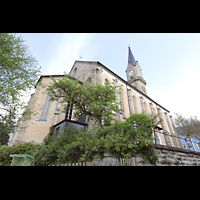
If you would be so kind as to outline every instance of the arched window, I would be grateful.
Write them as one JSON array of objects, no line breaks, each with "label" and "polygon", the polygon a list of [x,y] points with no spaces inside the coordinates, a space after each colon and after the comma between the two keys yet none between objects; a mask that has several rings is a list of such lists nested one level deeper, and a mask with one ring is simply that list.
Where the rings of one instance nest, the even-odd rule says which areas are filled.
[{"label": "arched window", "polygon": [[156,143],[157,144],[161,144],[161,141],[158,133],[156,131],[154,132],[155,136],[154,135]]},{"label": "arched window", "polygon": [[140,103],[142,112],[144,112],[143,109],[143,99],[144,98],[140,97]]},{"label": "arched window", "polygon": [[147,106],[145,102],[143,102],[144,110],[145,113],[147,113]]},{"label": "arched window", "polygon": [[169,130],[171,134],[173,133],[172,130],[171,124],[170,124],[167,113],[165,113],[165,116]]},{"label": "arched window", "polygon": [[66,114],[65,115],[65,119],[67,119],[71,120],[72,117],[73,105],[69,100],[67,107]]},{"label": "arched window", "polygon": [[[105,80],[104,84],[105,82],[105,86],[106,88],[108,84],[108,80],[106,78]],[[108,110],[108,106],[106,106],[106,112]]]},{"label": "arched window", "polygon": [[[159,116],[161,120],[161,125],[163,129],[163,131],[166,131],[165,123],[164,122],[163,115],[160,109],[161,108],[157,108]],[[165,141],[167,145],[167,146],[171,146],[171,144],[170,139],[168,135],[164,135]]]},{"label": "arched window", "polygon": [[121,88],[119,89],[120,95],[121,109],[122,110],[121,113],[123,118],[125,118],[124,107],[124,101],[123,92]]},{"label": "arched window", "polygon": [[48,94],[46,97],[46,98],[43,108],[39,122],[40,121],[47,121],[48,114],[50,109],[51,103],[53,101],[49,101],[49,97],[50,98]]},{"label": "arched window", "polygon": [[134,96],[132,97],[133,101],[133,106],[134,110],[133,113],[137,113],[137,111],[136,100]]},{"label": "arched window", "polygon": [[153,104],[151,103],[149,103],[151,115],[154,117],[155,115],[155,111],[153,107]]},{"label": "arched window", "polygon": [[140,98],[140,102],[142,110],[142,112],[147,113],[147,109],[146,105],[142,96]]}]

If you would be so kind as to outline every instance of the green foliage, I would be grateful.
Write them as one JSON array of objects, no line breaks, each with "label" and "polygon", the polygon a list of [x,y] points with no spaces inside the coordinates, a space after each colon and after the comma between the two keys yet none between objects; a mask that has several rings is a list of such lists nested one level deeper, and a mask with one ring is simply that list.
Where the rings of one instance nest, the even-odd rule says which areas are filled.
[{"label": "green foliage", "polygon": [[3,124],[5,123],[0,122],[0,145],[6,145],[8,143],[9,139],[9,134],[7,133],[11,132],[11,128],[10,130],[9,127],[5,125]]},{"label": "green foliage", "polygon": [[68,144],[64,144],[62,148],[59,150],[58,161],[61,164],[67,162],[79,162],[89,160],[94,160],[98,158],[102,159],[105,153],[108,153],[116,158],[128,158],[132,157],[137,153],[142,153],[145,161],[149,160],[151,163],[155,164],[157,160],[157,156],[154,149],[151,145],[152,137],[152,131],[144,129],[138,127],[136,132],[133,126],[133,121],[136,121],[137,124],[148,128],[152,128],[153,124],[151,118],[143,113],[132,115],[127,121],[123,122],[116,122],[108,127],[94,127],[91,131],[79,133],[79,134],[72,143]]},{"label": "green foliage", "polygon": [[[28,46],[24,45],[24,40],[20,37],[15,36],[14,34],[0,33],[0,120],[3,124],[3,126],[7,126],[5,134],[9,134],[13,126],[19,118],[19,109],[23,113],[26,109],[26,105],[23,101],[23,92],[26,92],[34,86],[37,80],[40,70],[37,66],[37,60],[32,56],[28,50]],[[31,111],[27,109],[25,117],[24,115],[24,120],[30,115]],[[9,142],[8,141],[5,137],[5,142]]]},{"label": "green foliage", "polygon": [[45,137],[43,141],[47,146],[49,143],[50,142],[54,141],[53,140],[54,135],[53,137],[54,129],[54,127],[53,126],[49,128],[49,134],[46,136]]},{"label": "green foliage", "polygon": [[151,145],[153,140],[152,135],[152,131],[137,126],[137,132],[133,125],[134,120],[138,125],[152,129],[153,123],[151,118],[143,113],[131,115],[125,122],[118,122],[118,121],[107,127],[95,126],[92,130],[88,131],[84,131],[73,126],[66,127],[63,131],[62,129],[56,138],[53,134],[53,128],[50,128],[50,131],[48,135],[44,140],[43,144],[39,145],[31,143],[26,143],[10,146],[6,146],[4,145],[0,147],[0,166],[6,165],[10,165],[11,161],[10,154],[28,154],[35,157],[35,162],[36,166],[45,166],[55,164],[55,165],[69,163],[85,161],[90,161],[98,159],[103,159],[105,153],[109,153],[111,155],[116,158],[128,158],[132,157],[136,154],[140,153],[143,155],[145,163],[148,159],[151,163],[156,164],[157,159],[157,155],[154,148]]},{"label": "green foliage", "polygon": [[[80,83],[69,75],[65,75],[62,79],[52,79],[53,83],[50,84],[46,90],[51,98],[50,100],[55,101],[61,101],[65,103],[71,101],[76,112],[74,113],[75,117],[79,116],[82,114],[88,115],[88,120],[93,120],[99,125],[103,126],[103,121],[109,124],[114,120],[112,117],[112,112],[120,113],[119,106],[120,103],[117,100],[117,92],[116,87],[109,83],[108,82],[106,87],[98,83],[96,84],[89,84],[86,82]],[[66,111],[67,107],[66,105],[64,111]]]},{"label": "green foliage", "polygon": [[10,166],[12,159],[9,155],[12,154],[28,154],[32,156],[33,156],[33,151],[34,153],[35,149],[39,147],[41,145],[37,145],[31,142],[26,142],[28,143],[24,143],[11,146],[4,145],[0,146],[0,166]]},{"label": "green foliage", "polygon": [[0,72],[1,76],[0,77],[1,86],[0,87],[0,91],[4,91],[5,93],[4,99],[9,99],[9,95],[15,94],[19,92],[21,90],[25,91],[33,86],[34,86],[35,82],[37,78],[37,74],[39,71],[36,59],[31,56],[27,46],[24,44],[24,40],[20,37],[18,37],[13,34],[1,33],[0,36],[0,66],[1,64]]},{"label": "green foliage", "polygon": [[56,144],[50,143],[52,144],[48,145],[42,144],[38,146],[38,147],[33,150],[32,155],[35,159],[35,165],[38,166],[47,166],[51,164],[54,164],[56,162],[57,156],[57,149]]}]

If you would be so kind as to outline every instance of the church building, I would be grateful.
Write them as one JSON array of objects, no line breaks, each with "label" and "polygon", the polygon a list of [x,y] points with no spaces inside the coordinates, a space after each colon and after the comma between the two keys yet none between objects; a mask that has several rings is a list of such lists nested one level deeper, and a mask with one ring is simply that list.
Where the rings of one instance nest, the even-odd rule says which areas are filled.
[{"label": "church building", "polygon": [[[120,86],[119,90],[121,93],[118,98],[121,102],[121,109],[124,110],[120,113],[114,114],[116,119],[122,121],[127,119],[131,114],[144,112],[153,116],[159,115],[162,122],[160,124],[156,129],[158,132],[154,132],[155,142],[161,145],[166,145],[174,147],[183,148],[181,140],[175,137],[170,137],[165,134],[161,134],[160,132],[167,132],[171,135],[177,135],[173,127],[173,121],[169,111],[147,95],[146,82],[143,77],[141,68],[138,61],[135,60],[135,59],[129,46],[128,49],[128,64],[126,70],[127,80],[125,80],[112,71],[107,67],[98,61],[75,61],[70,71],[70,75],[81,82],[85,80],[89,83],[100,83],[105,86],[108,81],[116,86]],[[61,102],[51,102],[48,95],[44,93],[46,89],[42,86],[49,84],[51,81],[51,77],[58,79],[63,77],[65,75],[42,75],[36,84],[35,89],[35,93],[31,95],[31,97],[28,106],[32,110],[36,110],[36,115],[33,115],[30,120],[23,122],[28,127],[24,130],[16,129],[9,143],[9,145],[20,143],[33,141],[38,144],[42,144],[44,137],[49,133],[49,129],[52,125],[54,128],[54,135],[60,127],[72,124],[78,127],[91,129],[94,124],[92,121],[88,122],[84,115],[77,119],[75,119],[73,115],[73,107],[68,101],[67,103],[68,109],[66,113],[62,113],[64,106]]]}]

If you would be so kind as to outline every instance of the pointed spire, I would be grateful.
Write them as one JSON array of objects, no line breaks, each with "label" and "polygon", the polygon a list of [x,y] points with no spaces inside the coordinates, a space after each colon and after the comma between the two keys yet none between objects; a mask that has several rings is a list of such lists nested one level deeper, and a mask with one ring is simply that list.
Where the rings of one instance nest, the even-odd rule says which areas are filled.
[{"label": "pointed spire", "polygon": [[133,65],[136,66],[136,62],[134,57],[130,48],[130,46],[128,47],[129,49],[128,58],[128,62]]}]

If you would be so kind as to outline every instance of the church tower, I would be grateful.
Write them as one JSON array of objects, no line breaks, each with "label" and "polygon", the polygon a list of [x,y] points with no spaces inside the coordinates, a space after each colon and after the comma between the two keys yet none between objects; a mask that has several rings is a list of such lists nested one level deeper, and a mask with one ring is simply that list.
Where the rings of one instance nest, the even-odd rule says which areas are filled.
[{"label": "church tower", "polygon": [[129,46],[128,48],[128,65],[126,71],[125,71],[127,75],[127,82],[129,83],[145,94],[147,94],[146,86],[146,82],[143,78],[142,74],[142,70],[137,60],[136,62],[135,59]]}]

